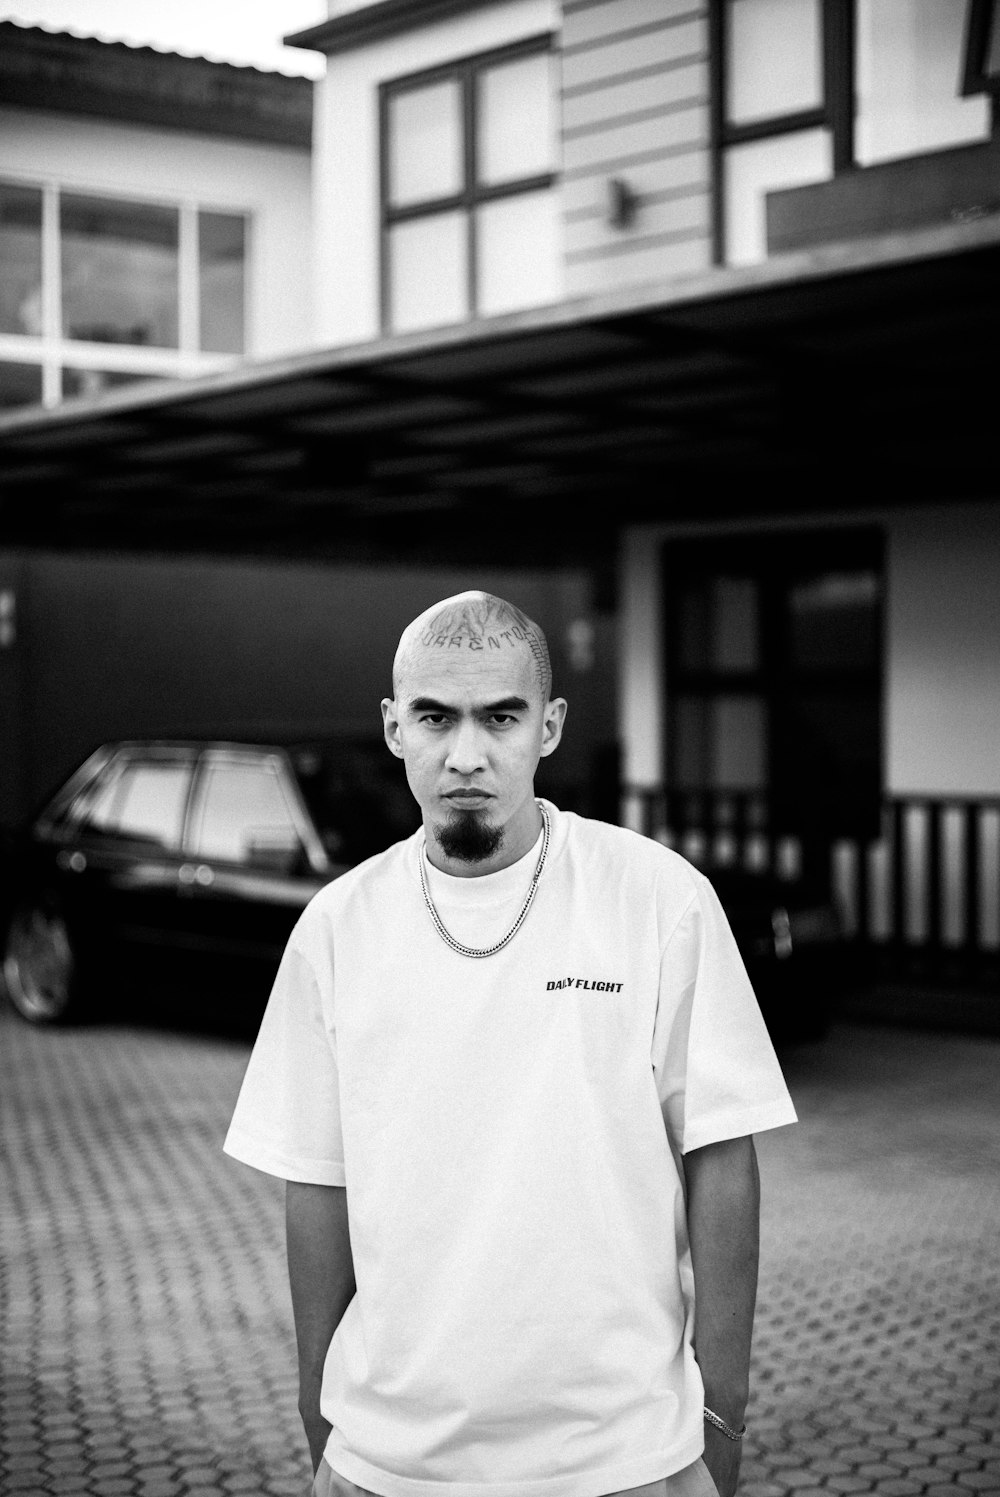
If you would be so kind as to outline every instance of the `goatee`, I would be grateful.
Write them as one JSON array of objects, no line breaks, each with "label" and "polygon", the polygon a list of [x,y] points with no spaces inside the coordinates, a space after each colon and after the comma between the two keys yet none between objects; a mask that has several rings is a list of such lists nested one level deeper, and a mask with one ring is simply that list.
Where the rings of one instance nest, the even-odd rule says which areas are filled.
[{"label": "goatee", "polygon": [[443,852],[448,858],[467,863],[481,862],[491,857],[501,846],[504,835],[504,827],[494,825],[483,819],[478,811],[454,810],[446,823],[434,826],[434,836]]}]

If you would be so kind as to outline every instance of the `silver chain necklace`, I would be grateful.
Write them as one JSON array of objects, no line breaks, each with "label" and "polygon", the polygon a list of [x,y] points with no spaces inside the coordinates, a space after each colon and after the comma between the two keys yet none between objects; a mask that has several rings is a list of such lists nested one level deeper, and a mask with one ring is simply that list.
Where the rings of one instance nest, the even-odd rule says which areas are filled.
[{"label": "silver chain necklace", "polygon": [[544,806],[538,803],[543,822],[543,833],[542,846],[527,895],[513,924],[500,941],[487,948],[471,947],[457,941],[446,928],[434,904],[430,893],[426,868],[427,858],[425,838],[421,845],[419,866],[422,892],[430,916],[438,933],[448,946],[458,954],[473,958],[484,958],[496,954],[508,945],[524,922],[533,902],[548,850],[550,838],[550,821]]}]

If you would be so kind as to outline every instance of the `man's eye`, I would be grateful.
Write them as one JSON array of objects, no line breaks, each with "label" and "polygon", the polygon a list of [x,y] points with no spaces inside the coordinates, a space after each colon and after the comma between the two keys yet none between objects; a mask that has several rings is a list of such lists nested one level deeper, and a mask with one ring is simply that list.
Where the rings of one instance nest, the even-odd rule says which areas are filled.
[{"label": "man's eye", "polygon": [[432,726],[439,726],[447,720],[443,714],[425,714],[420,720]]},{"label": "man's eye", "polygon": [[490,720],[494,725],[501,726],[505,726],[516,721],[512,714],[498,713],[491,716]]}]

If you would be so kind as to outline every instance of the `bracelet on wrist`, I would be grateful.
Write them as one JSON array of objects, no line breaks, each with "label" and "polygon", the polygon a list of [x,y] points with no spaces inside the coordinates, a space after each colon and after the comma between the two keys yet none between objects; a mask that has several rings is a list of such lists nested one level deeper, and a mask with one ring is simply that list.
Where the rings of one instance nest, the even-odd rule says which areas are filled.
[{"label": "bracelet on wrist", "polygon": [[741,1441],[746,1433],[747,1427],[745,1422],[739,1431],[735,1430],[720,1417],[705,1406],[704,1411],[704,1419],[720,1431],[729,1439],[733,1441]]}]

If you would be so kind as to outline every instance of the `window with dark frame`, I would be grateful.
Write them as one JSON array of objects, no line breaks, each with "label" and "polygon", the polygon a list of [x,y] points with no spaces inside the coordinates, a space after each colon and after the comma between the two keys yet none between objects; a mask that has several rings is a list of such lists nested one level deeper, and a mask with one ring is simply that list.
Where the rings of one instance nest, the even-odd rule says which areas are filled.
[{"label": "window with dark frame", "polygon": [[969,24],[975,7],[965,0],[942,5],[939,0],[855,0],[856,100],[855,163],[864,167],[988,141],[992,128],[988,99],[966,95],[963,85],[970,42]]},{"label": "window with dark frame", "polygon": [[503,312],[555,298],[558,294],[555,97],[551,35],[545,34],[502,49],[383,84],[380,94],[381,323],[384,331],[400,332]]},{"label": "window with dark frame", "polygon": [[996,133],[998,121],[997,97],[1000,93],[1000,7],[995,0],[971,0],[967,27],[962,94],[966,97],[986,92],[993,96],[993,128]]},{"label": "window with dark frame", "polygon": [[751,244],[734,244],[735,209],[767,190],[825,178],[853,164],[854,97],[853,0],[720,0],[710,6],[712,78],[711,82],[714,203],[714,254],[719,263],[755,259]]},{"label": "window with dark frame", "polygon": [[[710,6],[712,127],[715,259],[720,263],[749,263],[766,257],[765,197],[768,192],[825,180],[860,167],[978,142],[997,132],[996,96],[1000,89],[1000,25],[997,0],[969,0],[941,5],[935,0],[720,0]],[[973,95],[993,94],[992,122]],[[910,48],[910,67],[900,69],[901,49]]]}]

